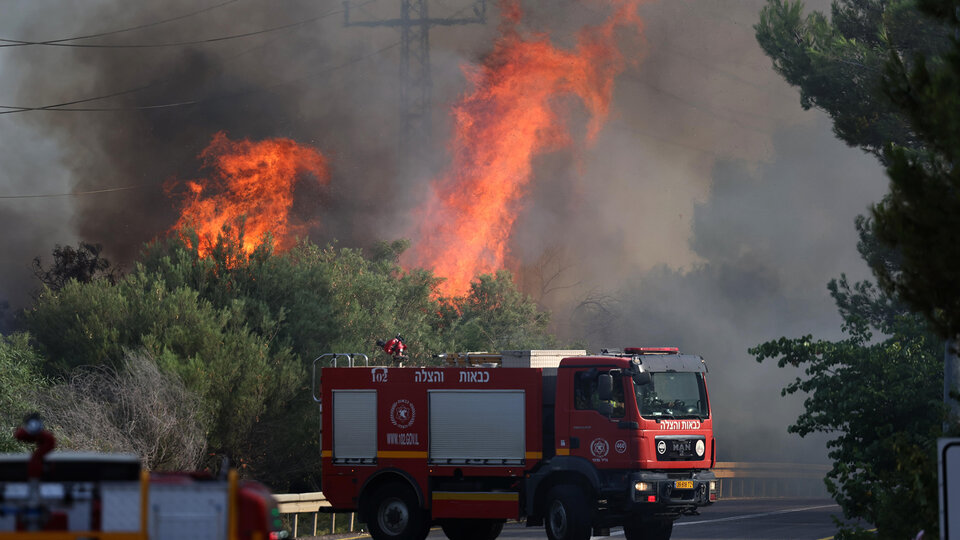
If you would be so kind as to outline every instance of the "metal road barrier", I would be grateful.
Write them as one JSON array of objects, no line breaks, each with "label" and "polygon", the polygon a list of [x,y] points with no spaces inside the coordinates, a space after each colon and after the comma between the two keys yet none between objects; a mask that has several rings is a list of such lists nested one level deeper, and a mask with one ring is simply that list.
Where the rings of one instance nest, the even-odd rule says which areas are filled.
[{"label": "metal road barrier", "polygon": [[[824,477],[830,469],[828,465],[762,462],[717,462],[713,470],[720,481],[721,500],[725,498],[829,497],[823,482]],[[321,512],[321,508],[331,508],[322,491],[297,494],[274,494],[280,514],[292,517],[292,530],[294,539],[299,535],[299,517],[303,514],[311,514],[313,536],[317,535],[318,527],[331,533],[337,532],[337,517],[340,516],[340,529],[347,525],[346,531],[355,531],[356,515],[352,513],[337,514]]]},{"label": "metal road barrier", "polygon": [[[318,527],[322,526],[324,531],[328,531],[332,534],[336,532],[337,526],[337,514],[331,513],[325,513],[322,519],[320,515],[322,508],[330,508],[331,506],[324,496],[322,492],[310,492],[297,494],[275,494],[274,497],[278,504],[278,509],[281,515],[292,515],[292,521],[291,530],[295,539],[299,534],[299,518],[301,514],[312,514],[312,536],[317,536]],[[348,531],[353,531],[355,524],[355,513],[340,514],[349,524]]]},{"label": "metal road barrier", "polygon": [[717,462],[713,470],[721,482],[720,491],[720,498],[766,498],[789,497],[806,497],[829,498],[823,479],[832,467],[828,465],[762,462]]}]

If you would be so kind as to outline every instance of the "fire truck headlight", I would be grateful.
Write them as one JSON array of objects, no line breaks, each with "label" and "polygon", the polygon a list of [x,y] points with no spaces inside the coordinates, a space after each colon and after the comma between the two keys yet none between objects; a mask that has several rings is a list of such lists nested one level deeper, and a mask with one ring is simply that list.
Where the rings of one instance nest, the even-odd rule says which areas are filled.
[{"label": "fire truck headlight", "polygon": [[709,490],[712,492],[716,491],[716,481],[710,481],[709,484]]},{"label": "fire truck headlight", "polygon": [[641,492],[652,491],[653,487],[652,484],[645,482],[637,482],[635,485],[635,490]]}]

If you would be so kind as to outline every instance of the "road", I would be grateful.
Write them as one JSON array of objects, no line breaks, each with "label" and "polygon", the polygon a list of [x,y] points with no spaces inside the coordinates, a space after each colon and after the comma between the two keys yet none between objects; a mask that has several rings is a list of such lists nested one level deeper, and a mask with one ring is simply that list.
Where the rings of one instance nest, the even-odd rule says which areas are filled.
[{"label": "road", "polygon": [[[705,510],[698,516],[687,516],[676,522],[672,540],[744,539],[757,540],[817,540],[831,537],[836,530],[830,515],[841,513],[839,507],[830,499],[732,499],[723,501]],[[543,528],[525,528],[517,524],[508,524],[499,538],[503,540],[529,540],[546,538]],[[445,540],[443,533],[438,528],[431,531],[429,538],[433,540]],[[609,540],[623,540],[622,529],[612,529]],[[608,540],[604,537],[596,537],[591,540]]]}]

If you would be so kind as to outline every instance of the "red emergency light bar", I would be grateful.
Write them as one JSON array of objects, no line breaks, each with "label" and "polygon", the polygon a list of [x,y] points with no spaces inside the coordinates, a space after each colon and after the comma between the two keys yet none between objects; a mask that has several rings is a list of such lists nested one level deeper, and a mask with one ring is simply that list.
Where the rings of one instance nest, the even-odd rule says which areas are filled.
[{"label": "red emergency light bar", "polygon": [[629,347],[624,349],[624,353],[633,355],[656,354],[679,354],[679,349],[676,347]]}]

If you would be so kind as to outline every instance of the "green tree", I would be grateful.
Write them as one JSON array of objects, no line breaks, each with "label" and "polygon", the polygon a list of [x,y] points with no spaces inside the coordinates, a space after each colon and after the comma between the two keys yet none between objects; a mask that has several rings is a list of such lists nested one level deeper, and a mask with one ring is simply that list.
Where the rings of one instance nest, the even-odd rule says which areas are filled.
[{"label": "green tree", "polygon": [[[872,210],[877,238],[902,253],[899,266],[894,267],[872,264],[881,285],[893,292],[929,319],[942,336],[955,339],[960,333],[960,166],[960,39],[953,37],[949,51],[940,56],[914,51],[914,55],[892,55],[887,71],[886,88],[891,100],[908,119],[923,147],[920,151],[892,140],[886,154],[889,164],[890,194]],[[919,0],[921,9],[960,37],[960,0]]]},{"label": "green tree", "polygon": [[[960,145],[960,47],[956,33],[960,24],[960,3],[956,0],[835,0],[830,20],[817,12],[804,16],[801,2],[769,0],[756,27],[758,41],[774,62],[774,68],[801,91],[801,105],[820,108],[832,117],[836,136],[877,156],[888,169],[892,191],[871,209],[871,219],[858,217],[862,254],[873,270],[880,288],[895,310],[886,310],[899,324],[882,327],[887,339],[881,343],[860,339],[856,349],[867,366],[897,365],[929,374],[927,382],[894,372],[887,374],[893,384],[926,398],[933,389],[930,380],[943,384],[942,368],[949,387],[960,380],[960,370],[954,349],[948,346],[945,365],[926,351],[935,344],[932,331],[923,329],[925,323],[942,338],[956,338],[960,329],[960,197],[960,182],[954,165]],[[875,446],[889,453],[865,453],[859,457],[836,451],[833,481],[839,486],[835,492],[848,516],[865,517],[877,523],[881,536],[904,537],[925,526],[929,535],[936,524],[935,448],[942,412],[914,425],[887,427],[885,439]],[[847,433],[851,425],[831,424],[830,408],[846,411],[853,400],[883,408],[882,395],[863,394],[853,378],[834,378],[836,401],[807,400],[807,426],[835,426]],[[830,347],[807,353],[794,342],[784,341],[777,346],[772,341],[753,350],[761,358],[783,355],[788,363],[816,366],[837,354]],[[806,385],[788,387],[788,391],[825,391],[827,379],[812,376]],[[860,299],[877,294],[872,286],[847,297]],[[910,324],[905,326],[908,309],[926,316]],[[904,364],[908,352],[914,354],[917,365]],[[852,340],[861,328],[847,323]],[[908,496],[914,507],[905,511],[901,506]],[[891,515],[909,526],[898,528]],[[848,493],[862,498],[862,508]],[[866,308],[872,302],[860,301],[857,307]],[[836,361],[852,362],[847,354]],[[943,392],[941,399],[955,405]],[[797,427],[804,429],[803,415]]]},{"label": "green tree", "polygon": [[210,427],[207,439],[211,450],[240,460],[248,458],[243,449],[251,431],[272,400],[285,400],[289,387],[304,383],[304,372],[287,348],[271,353],[268,338],[252,332],[246,323],[244,304],[240,299],[219,310],[187,287],[168,288],[161,277],[138,267],[114,286],[102,279],[86,283],[71,280],[59,291],[44,289],[34,306],[25,313],[24,321],[47,359],[46,370],[51,375],[67,376],[78,366],[106,366],[121,371],[125,351],[143,349],[156,360],[160,367],[182,379],[189,389],[202,397],[203,406],[197,413]]},{"label": "green tree", "polygon": [[787,431],[803,436],[817,431],[836,435],[827,445],[833,465],[826,478],[828,490],[840,505],[846,519],[859,519],[878,527],[875,535],[856,525],[843,525],[837,538],[912,538],[920,529],[935,538],[938,525],[936,443],[943,417],[942,374],[938,357],[942,345],[921,316],[910,312],[906,305],[888,296],[868,281],[850,285],[845,276],[830,282],[829,289],[843,318],[847,338],[836,342],[813,339],[810,335],[793,339],[783,338],[758,345],[748,351],[759,360],[777,359],[779,367],[791,366],[803,368],[805,374],[783,388],[782,394],[806,393],[805,410]]},{"label": "green tree", "polygon": [[891,192],[872,209],[870,224],[878,241],[902,252],[897,265],[889,266],[880,261],[869,261],[880,286],[926,316],[942,336],[954,338],[960,331],[960,200],[960,173],[955,166],[960,148],[960,43],[955,36],[960,26],[957,0],[839,0],[833,3],[831,20],[816,11],[804,16],[802,3],[785,0],[768,0],[755,27],[759,44],[773,61],[774,69],[801,91],[801,105],[820,108],[832,117],[837,137],[876,155],[888,168]]},{"label": "green tree", "polygon": [[36,406],[36,394],[46,383],[46,378],[42,376],[40,369],[41,358],[29,344],[29,336],[25,334],[14,334],[10,336],[0,336],[0,452],[21,451],[25,448],[13,438],[13,434],[27,413],[34,410]]},{"label": "green tree", "polygon": [[802,1],[768,0],[755,27],[758,43],[773,62],[773,67],[785,80],[799,89],[802,107],[821,109],[832,118],[836,136],[851,146],[860,147],[883,161],[888,160],[885,150],[890,142],[905,148],[920,149],[925,143],[918,138],[908,116],[884,91],[886,65],[891,55],[911,59],[914,54],[938,54],[949,44],[949,31],[945,26],[923,16],[916,8],[916,0],[838,0],[833,3],[831,19],[816,11],[804,15]]},{"label": "green tree", "polygon": [[528,296],[521,293],[515,285],[510,272],[502,270],[493,275],[487,274],[478,276],[471,284],[471,289],[468,295],[456,304],[458,317],[451,323],[453,351],[491,351],[555,347],[556,341],[546,330],[549,323],[549,314],[539,310],[535,302]]}]

